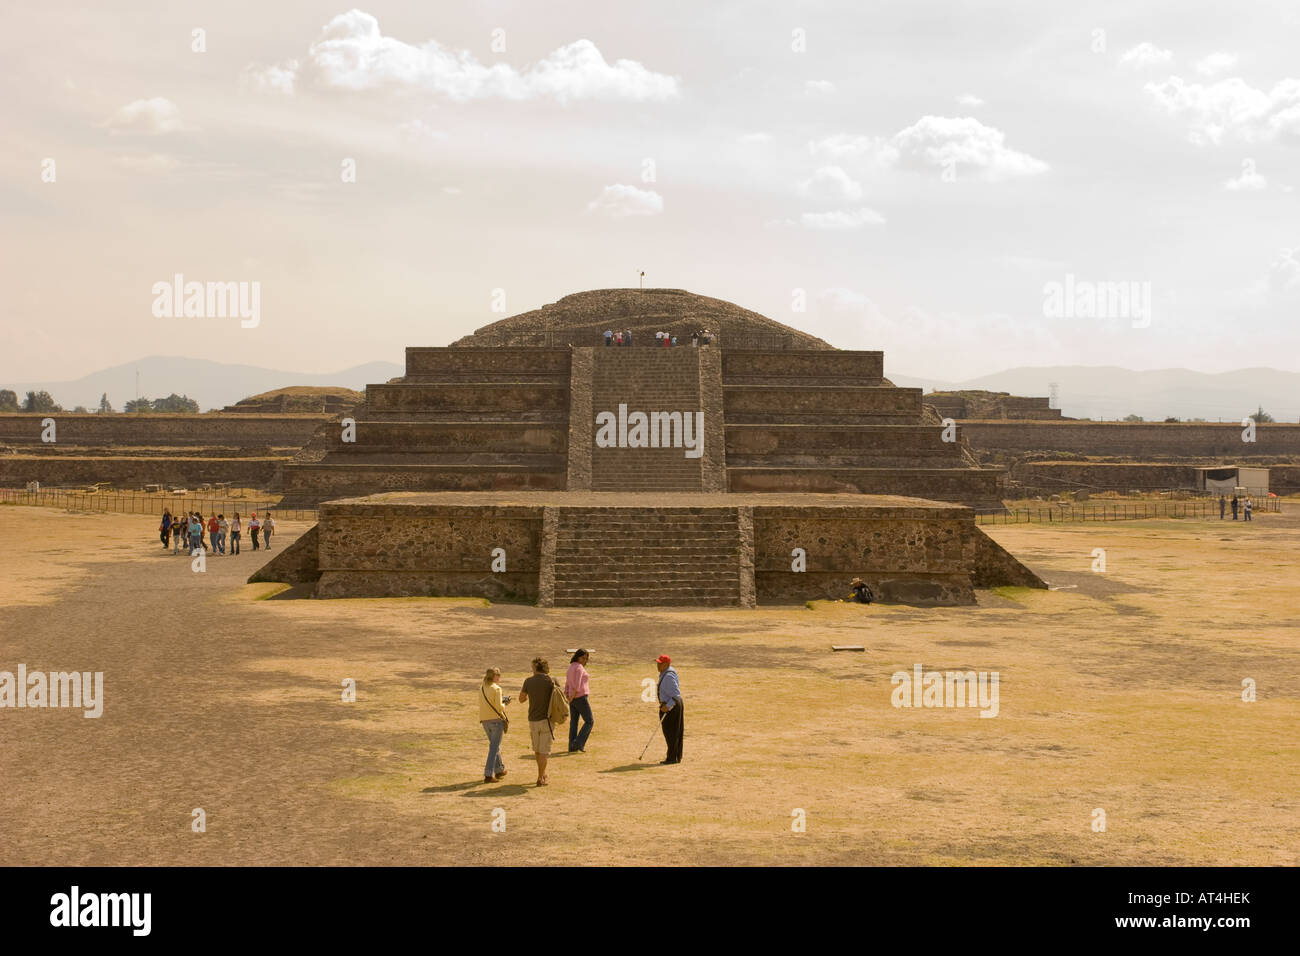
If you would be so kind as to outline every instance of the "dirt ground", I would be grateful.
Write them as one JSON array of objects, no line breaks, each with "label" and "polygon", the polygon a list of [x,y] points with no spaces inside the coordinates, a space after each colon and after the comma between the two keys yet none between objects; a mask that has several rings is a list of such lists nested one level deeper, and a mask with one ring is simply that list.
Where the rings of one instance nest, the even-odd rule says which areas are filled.
[{"label": "dirt ground", "polygon": [[[827,864],[1292,864],[1300,863],[1300,520],[1291,512],[1239,523],[1199,520],[986,528],[1058,590],[980,592],[980,607],[936,609],[829,604],[751,609],[542,609],[465,600],[304,600],[244,582],[264,555],[210,558],[203,573],[160,547],[151,517],[0,506],[0,669],[104,671],[104,715],[94,720],[68,709],[0,709],[0,864]],[[476,716],[479,679],[488,664],[502,667],[505,692],[516,696],[533,655],[547,655],[560,679],[577,644],[593,648],[590,672],[596,725],[586,754],[554,757],[549,788],[535,789],[524,714],[514,703],[502,784],[481,782],[487,743]],[[987,720],[971,709],[893,708],[890,675],[919,663],[927,669],[999,672],[1000,713]],[[674,657],[686,700],[685,762],[664,767],[661,736],[638,763],[657,716],[640,694],[660,652]],[[308,527],[281,521],[277,551]],[[865,644],[865,653],[832,653],[831,643]],[[357,681],[357,702],[341,700],[344,678]],[[206,813],[206,833],[191,831],[193,809]],[[1257,702],[1241,700],[1245,678],[1257,683]],[[1095,548],[1105,549],[1106,571],[1092,572]],[[807,831],[791,827],[802,809]]]}]

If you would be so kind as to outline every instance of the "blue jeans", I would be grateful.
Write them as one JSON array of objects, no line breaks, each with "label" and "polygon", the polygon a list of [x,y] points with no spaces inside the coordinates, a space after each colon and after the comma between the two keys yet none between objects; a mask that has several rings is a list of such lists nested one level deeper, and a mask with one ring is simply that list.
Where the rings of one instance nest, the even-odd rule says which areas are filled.
[{"label": "blue jeans", "polygon": [[[569,746],[569,751],[583,750],[593,727],[594,722],[588,696],[584,695],[573,699],[570,703]],[[579,733],[577,726],[579,717],[584,718],[584,725]]]},{"label": "blue jeans", "polygon": [[501,745],[504,733],[504,723],[500,718],[481,722],[489,741],[489,749],[484,772],[484,778],[496,776],[505,769],[501,756]]}]

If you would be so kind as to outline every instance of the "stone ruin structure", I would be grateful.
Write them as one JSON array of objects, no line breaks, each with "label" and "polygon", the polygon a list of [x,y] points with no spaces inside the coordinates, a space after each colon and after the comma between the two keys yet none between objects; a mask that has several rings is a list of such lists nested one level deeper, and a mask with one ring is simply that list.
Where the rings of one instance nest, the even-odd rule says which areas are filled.
[{"label": "stone ruin structure", "polygon": [[935,391],[925,395],[924,401],[933,407],[944,418],[980,420],[1059,420],[1063,418],[1061,410],[1050,407],[1051,398],[1046,396],[1027,397],[983,390],[957,390],[953,391]]},{"label": "stone ruin structure", "polygon": [[[922,403],[920,389],[896,387],[884,377],[882,352],[837,350],[819,339],[723,301],[676,290],[593,290],[485,327],[445,348],[408,347],[404,377],[367,387],[366,400],[345,419],[323,426],[284,472],[285,507],[320,506],[320,524],[250,579],[313,583],[316,596],[476,595],[538,602],[543,606],[679,604],[748,606],[845,595],[852,576],[865,577],[881,599],[932,604],[974,603],[973,587],[1001,584],[1045,585],[975,527],[972,506],[999,507],[999,468],[980,468],[959,435]],[[631,346],[604,346],[604,330],[631,331]],[[657,345],[657,330],[677,335],[677,347]],[[711,344],[691,345],[691,334],[707,328]]]}]

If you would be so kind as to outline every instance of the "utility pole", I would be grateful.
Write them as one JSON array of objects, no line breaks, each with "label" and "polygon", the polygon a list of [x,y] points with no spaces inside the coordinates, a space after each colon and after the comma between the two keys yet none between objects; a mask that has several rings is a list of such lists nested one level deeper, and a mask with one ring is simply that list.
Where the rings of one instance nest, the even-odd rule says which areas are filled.
[{"label": "utility pole", "polygon": [[644,288],[644,280],[645,272],[641,270],[639,280],[639,287],[642,292]]}]

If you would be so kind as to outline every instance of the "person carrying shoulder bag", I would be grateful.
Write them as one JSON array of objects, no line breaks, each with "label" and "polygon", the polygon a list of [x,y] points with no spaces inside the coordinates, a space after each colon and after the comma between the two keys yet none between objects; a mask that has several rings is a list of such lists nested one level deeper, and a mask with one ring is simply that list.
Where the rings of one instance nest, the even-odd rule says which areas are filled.
[{"label": "person carrying shoulder bag", "polygon": [[504,706],[509,703],[510,698],[502,696],[502,690],[498,683],[501,676],[500,668],[487,668],[482,684],[479,704],[480,720],[489,741],[489,750],[484,772],[484,782],[494,783],[507,774],[501,755],[502,740],[509,727],[509,720],[504,711]]}]

